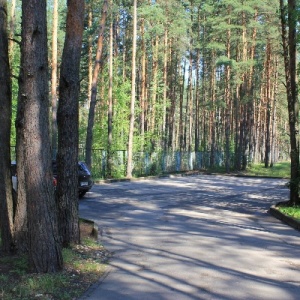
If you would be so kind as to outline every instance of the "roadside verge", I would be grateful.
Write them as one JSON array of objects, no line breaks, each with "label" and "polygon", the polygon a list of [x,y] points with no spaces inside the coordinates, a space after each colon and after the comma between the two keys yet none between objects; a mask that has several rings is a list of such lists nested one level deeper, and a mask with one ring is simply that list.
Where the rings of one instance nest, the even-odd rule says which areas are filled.
[{"label": "roadside verge", "polygon": [[276,205],[274,205],[270,207],[269,212],[272,216],[280,220],[284,223],[290,226],[299,231],[300,231],[300,221],[290,216],[288,216],[279,211],[279,210]]}]

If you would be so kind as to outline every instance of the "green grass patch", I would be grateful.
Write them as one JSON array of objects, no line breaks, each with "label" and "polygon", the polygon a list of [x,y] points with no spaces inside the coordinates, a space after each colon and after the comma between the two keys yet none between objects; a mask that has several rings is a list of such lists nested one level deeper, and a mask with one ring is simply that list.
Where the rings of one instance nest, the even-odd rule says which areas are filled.
[{"label": "green grass patch", "polygon": [[281,207],[280,205],[276,207],[280,212],[286,215],[294,218],[300,220],[300,206],[286,206],[282,205]]},{"label": "green grass patch", "polygon": [[281,163],[277,163],[271,167],[267,168],[266,168],[264,164],[254,164],[248,167],[245,173],[246,175],[257,176],[273,177],[286,178],[290,178],[290,162],[279,162]]},{"label": "green grass patch", "polygon": [[71,248],[63,249],[64,268],[61,272],[49,274],[38,274],[29,272],[27,262],[27,256],[0,256],[0,299],[5,300],[30,300],[34,299],[45,300],[67,300],[76,299],[82,295],[88,288],[92,284],[96,282],[103,275],[111,254],[106,250],[94,239],[89,236],[84,236],[80,245],[76,245]]}]

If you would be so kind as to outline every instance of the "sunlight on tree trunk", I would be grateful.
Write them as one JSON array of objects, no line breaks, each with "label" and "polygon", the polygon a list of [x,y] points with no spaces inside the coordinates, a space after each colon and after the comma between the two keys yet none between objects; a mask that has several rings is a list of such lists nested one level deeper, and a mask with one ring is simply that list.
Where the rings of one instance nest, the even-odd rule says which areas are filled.
[{"label": "sunlight on tree trunk", "polygon": [[127,178],[131,178],[132,176],[132,168],[133,168],[132,164],[133,144],[134,130],[135,108],[136,86],[136,46],[137,24],[137,0],[133,0],[133,33],[132,38],[133,42],[132,47],[132,68],[131,89],[131,95],[130,116],[130,125],[129,129],[128,148],[128,152],[127,169]]}]

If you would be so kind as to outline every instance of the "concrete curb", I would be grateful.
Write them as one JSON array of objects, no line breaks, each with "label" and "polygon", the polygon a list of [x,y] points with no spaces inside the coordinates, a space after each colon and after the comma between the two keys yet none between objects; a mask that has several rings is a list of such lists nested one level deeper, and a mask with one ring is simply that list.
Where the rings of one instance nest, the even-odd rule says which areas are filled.
[{"label": "concrete curb", "polygon": [[96,226],[94,221],[88,219],[80,218],[79,217],[79,221],[90,225],[92,227],[92,231],[90,235],[91,235],[93,238],[98,239],[98,227]]},{"label": "concrete curb", "polygon": [[282,213],[277,209],[276,205],[274,205],[270,207],[269,212],[272,216],[278,219],[284,223],[299,231],[300,231],[300,221],[292,217],[286,215]]},{"label": "concrete curb", "polygon": [[104,272],[104,273],[99,279],[99,280],[94,283],[87,288],[84,292],[77,300],[82,300],[89,299],[89,298],[93,292],[98,289],[100,285],[106,278],[110,273],[111,272],[111,268],[108,264]]},{"label": "concrete curb", "polygon": [[163,174],[151,176],[134,177],[130,178],[129,178],[109,179],[97,180],[93,182],[99,184],[108,183],[127,182],[131,182],[149,179],[166,178],[172,178],[189,176],[193,176],[203,174],[210,175],[213,173],[204,173],[199,171],[195,171],[193,172],[173,173],[167,174]]},{"label": "concrete curb", "polygon": [[213,175],[232,176],[239,177],[256,178],[285,179],[285,178],[273,176],[268,177],[264,176],[248,175],[236,173],[220,173],[207,171],[196,170],[192,171],[188,171],[175,173],[162,173],[164,174],[146,176],[127,178],[122,178],[102,179],[94,181],[94,183],[101,184],[107,183],[128,182],[132,182],[136,181],[149,179],[166,178],[186,177],[187,176],[208,175]]}]

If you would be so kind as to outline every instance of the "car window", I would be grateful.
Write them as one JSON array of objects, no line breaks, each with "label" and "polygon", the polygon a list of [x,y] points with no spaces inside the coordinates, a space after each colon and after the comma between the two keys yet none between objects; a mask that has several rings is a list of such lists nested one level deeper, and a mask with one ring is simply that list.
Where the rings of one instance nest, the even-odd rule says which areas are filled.
[{"label": "car window", "polygon": [[89,171],[85,163],[81,162],[79,162],[78,165],[80,171],[84,171],[89,173]]}]

